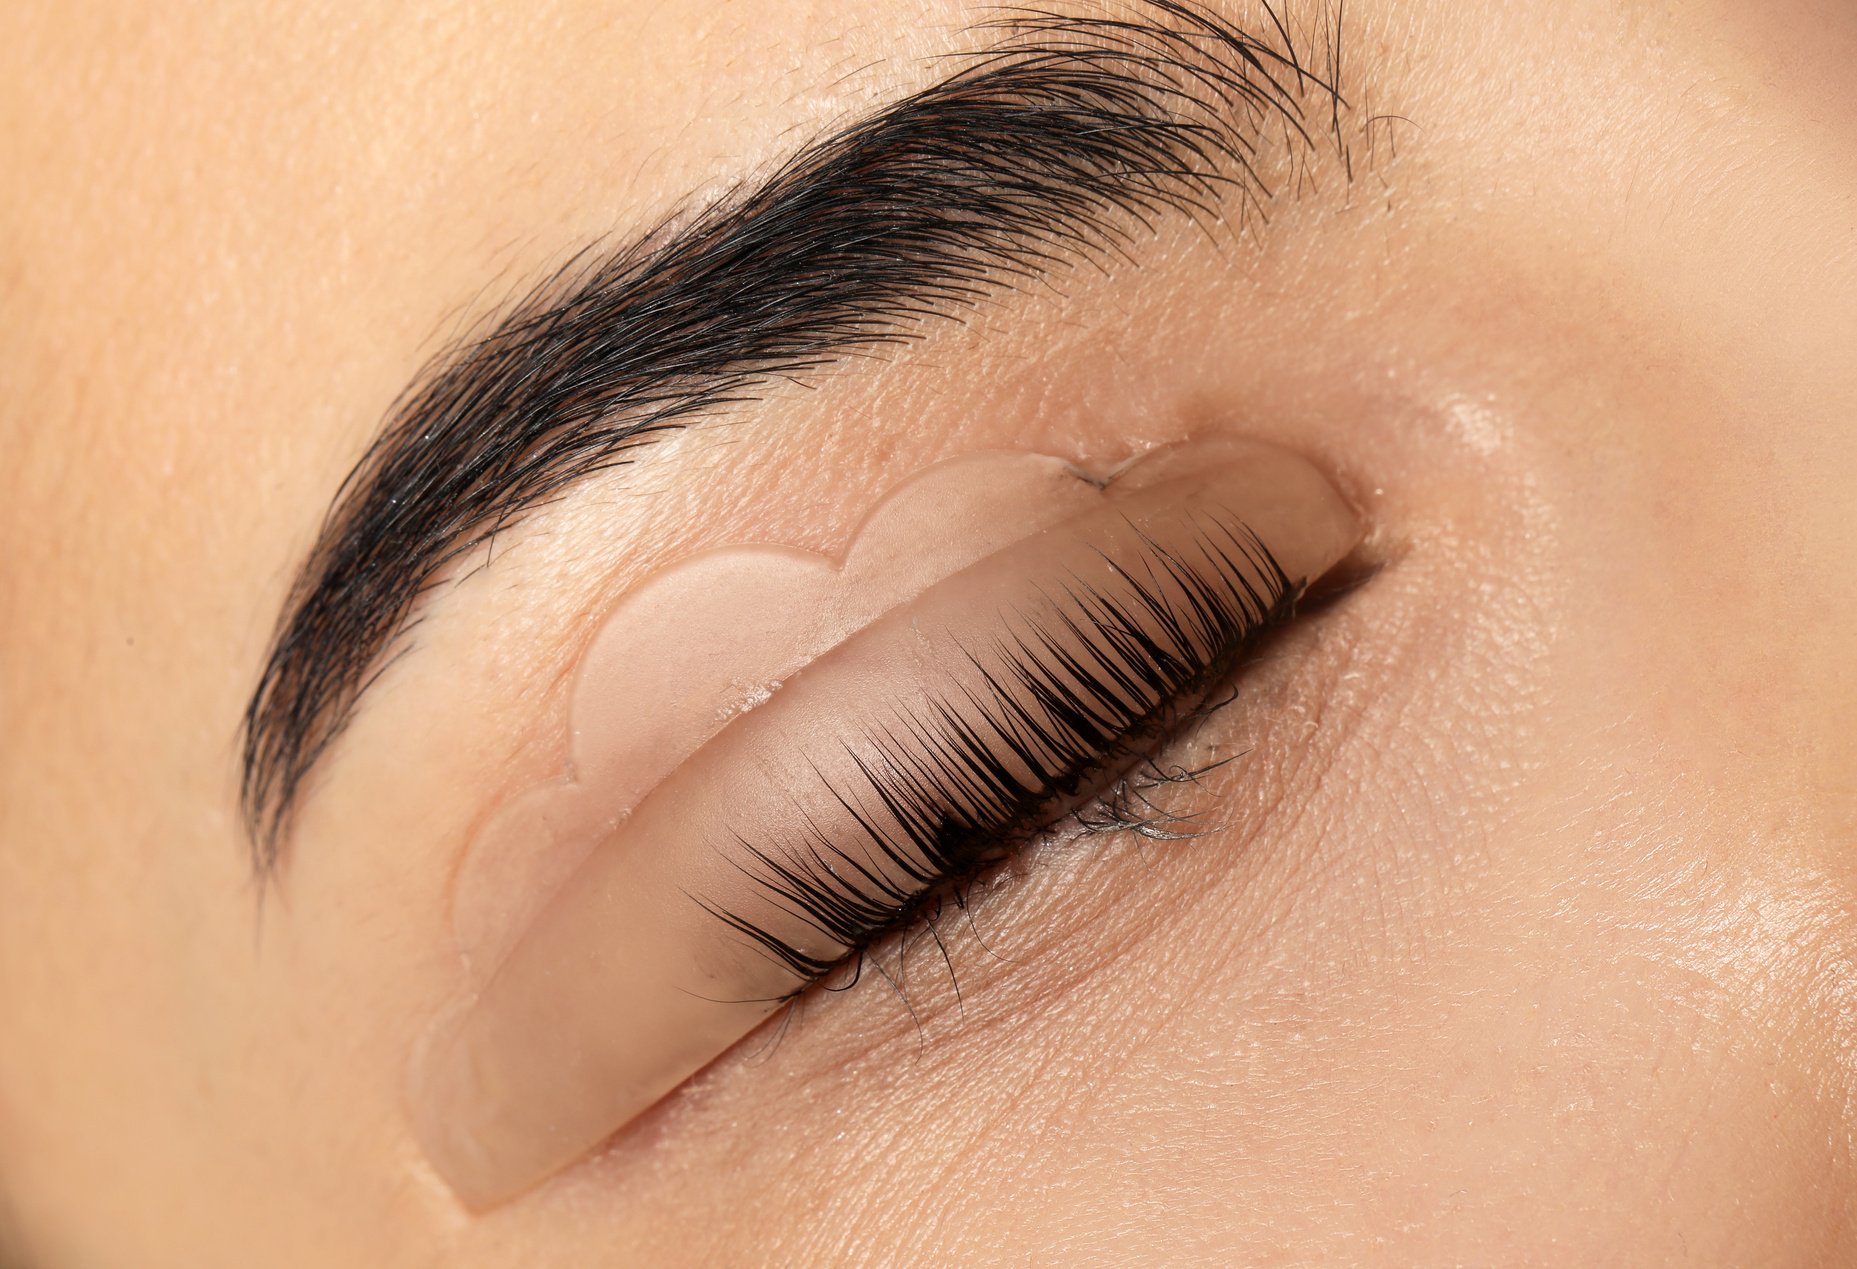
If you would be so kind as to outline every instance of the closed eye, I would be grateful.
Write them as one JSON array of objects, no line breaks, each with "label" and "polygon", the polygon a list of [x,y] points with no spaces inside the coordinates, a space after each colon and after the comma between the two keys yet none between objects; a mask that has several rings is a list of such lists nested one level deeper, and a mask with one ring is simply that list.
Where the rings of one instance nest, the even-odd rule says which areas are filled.
[{"label": "closed eye", "polygon": [[1083,510],[996,550],[898,605],[792,674],[767,705],[733,718],[651,789],[591,853],[519,940],[476,999],[428,1048],[419,1096],[428,1148],[469,1199],[493,1200],[572,1161],[739,1041],[776,1010],[1065,818],[1082,811],[1225,685],[1259,637],[1288,618],[1303,584],[1343,559],[1360,534],[1354,514],[1310,464],[1279,449],[1211,441],[1159,452],[1104,486],[1084,485]]},{"label": "closed eye", "polygon": [[1176,550],[1139,531],[1125,541],[1130,558],[1103,557],[1100,575],[1071,578],[1005,618],[1003,629],[973,646],[960,635],[948,681],[874,710],[855,741],[840,742],[839,761],[812,759],[825,790],[816,808],[797,803],[790,823],[744,826],[722,850],[754,885],[754,897],[735,909],[695,900],[792,977],[789,998],[903,929],[1064,818],[1089,810],[1229,678],[1261,636],[1290,619],[1302,584],[1289,578],[1258,536],[1234,521],[1207,517],[1193,540]]}]

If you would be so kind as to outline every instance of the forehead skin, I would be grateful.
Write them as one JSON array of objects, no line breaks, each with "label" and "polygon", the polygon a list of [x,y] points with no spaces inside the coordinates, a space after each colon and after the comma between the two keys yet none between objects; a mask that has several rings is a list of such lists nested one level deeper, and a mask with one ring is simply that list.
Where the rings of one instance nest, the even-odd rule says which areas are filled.
[{"label": "forehead skin", "polygon": [[[1346,27],[1353,179],[1325,151],[1260,225],[1219,246],[1165,232],[1137,269],[1086,271],[811,393],[778,395],[633,476],[600,480],[513,537],[509,559],[436,597],[415,653],[383,681],[305,805],[286,874],[259,904],[235,807],[235,731],[288,585],[334,492],[410,375],[458,329],[589,240],[632,232],[928,78],[976,13],[956,3],[529,4],[492,17],[450,5],[10,6],[0,25],[0,718],[0,1195],[42,1265],[1231,1262],[1833,1263],[1853,1255],[1857,1083],[1857,868],[1852,867],[1857,523],[1857,26],[1848,4],[1351,2]],[[1318,626],[1253,693],[1254,773],[1222,785],[1233,826],[1174,859],[1106,849],[1100,866],[1035,870],[997,909],[1014,961],[956,946],[965,1010],[921,983],[919,1027],[879,990],[826,1001],[773,1052],[729,1057],[607,1156],[488,1216],[468,1217],[418,1159],[400,1099],[409,1051],[454,982],[446,888],[481,793],[545,776],[551,695],[600,602],[690,546],[768,536],[829,550],[874,494],[934,457],[999,444],[1114,454],[1212,418],[1317,455],[1375,521],[1383,574]]]}]

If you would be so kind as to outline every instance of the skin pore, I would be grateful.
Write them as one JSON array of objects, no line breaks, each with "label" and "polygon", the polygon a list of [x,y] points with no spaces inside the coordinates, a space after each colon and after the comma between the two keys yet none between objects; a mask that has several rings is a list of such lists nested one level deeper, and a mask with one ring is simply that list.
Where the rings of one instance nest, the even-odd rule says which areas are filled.
[{"label": "skin pore", "polygon": [[[16,4],[2,24],[0,260],[0,703],[0,1208],[26,1265],[1305,1262],[1836,1263],[1851,1257],[1857,1094],[1857,899],[1849,633],[1857,616],[1857,252],[1853,14],[1843,5],[1349,3],[1334,132],[1260,158],[1274,196],[1210,230],[1183,218],[870,356],[848,358],[657,443],[649,461],[581,480],[427,593],[412,639],[315,772],[276,874],[256,884],[238,804],[238,723],[321,517],[417,367],[591,242],[623,241],[945,74],[985,11],[957,3],[547,4],[487,17],[442,5],[205,7],[159,18]],[[1240,698],[1171,752],[1192,765],[1237,756],[1179,796],[1206,830],[1185,843],[1111,834],[1035,850],[927,946],[736,1048],[590,1158],[515,1201],[472,1214],[429,1166],[406,1106],[407,1063],[464,974],[452,939],[452,885],[484,808],[556,775],[567,685],[604,612],[645,578],[702,548],[768,541],[833,555],[881,493],[940,459],[1005,447],[1109,467],[1158,446],[1222,430],[1306,455],[1364,515],[1372,579],[1287,628],[1240,680]],[[1286,6],[1292,31],[1327,31],[1332,8]]]}]

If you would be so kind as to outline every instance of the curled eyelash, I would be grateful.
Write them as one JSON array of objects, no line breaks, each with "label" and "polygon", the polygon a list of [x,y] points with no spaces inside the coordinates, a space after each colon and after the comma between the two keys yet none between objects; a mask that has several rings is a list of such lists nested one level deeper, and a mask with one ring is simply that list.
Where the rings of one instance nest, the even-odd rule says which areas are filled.
[{"label": "curled eyelash", "polygon": [[933,916],[949,893],[962,906],[971,883],[1069,815],[1087,831],[1131,830],[1159,838],[1187,836],[1180,821],[1145,801],[1146,783],[1132,774],[1177,726],[1224,702],[1207,703],[1265,633],[1289,620],[1306,583],[1290,579],[1259,537],[1239,522],[1204,516],[1190,552],[1173,551],[1140,534],[1141,557],[1133,570],[1109,561],[1113,581],[1095,584],[1074,576],[1054,592],[1041,590],[1037,616],[1017,613],[983,652],[961,646],[978,682],[896,706],[890,719],[845,748],[856,775],[851,782],[821,779],[851,831],[827,833],[813,816],[799,813],[797,829],[737,832],[730,856],[779,913],[798,920],[809,937],[802,942],[764,921],[699,900],[708,911],[795,977],[794,997],[889,936]]}]

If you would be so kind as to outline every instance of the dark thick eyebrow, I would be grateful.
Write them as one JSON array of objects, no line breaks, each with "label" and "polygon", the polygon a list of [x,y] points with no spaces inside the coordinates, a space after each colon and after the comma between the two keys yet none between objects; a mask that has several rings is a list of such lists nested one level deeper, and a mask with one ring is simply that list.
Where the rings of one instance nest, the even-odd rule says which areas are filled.
[{"label": "dark thick eyebrow", "polygon": [[310,773],[347,726],[369,684],[406,647],[420,597],[448,567],[587,475],[634,462],[652,440],[858,353],[921,338],[927,328],[1079,259],[1123,259],[1166,218],[1191,217],[1205,224],[1263,214],[1274,174],[1297,170],[1294,158],[1325,137],[1342,150],[1339,6],[1308,27],[1313,59],[1269,3],[1261,30],[1245,31],[1189,0],[1133,0],[1119,8],[1073,13],[1009,10],[975,28],[982,51],[962,58],[948,77],[804,148],[758,184],[615,249],[592,249],[517,302],[485,333],[440,356],[391,411],[383,431],[344,482],[290,593],[243,725],[241,802],[259,873],[274,870]]}]

